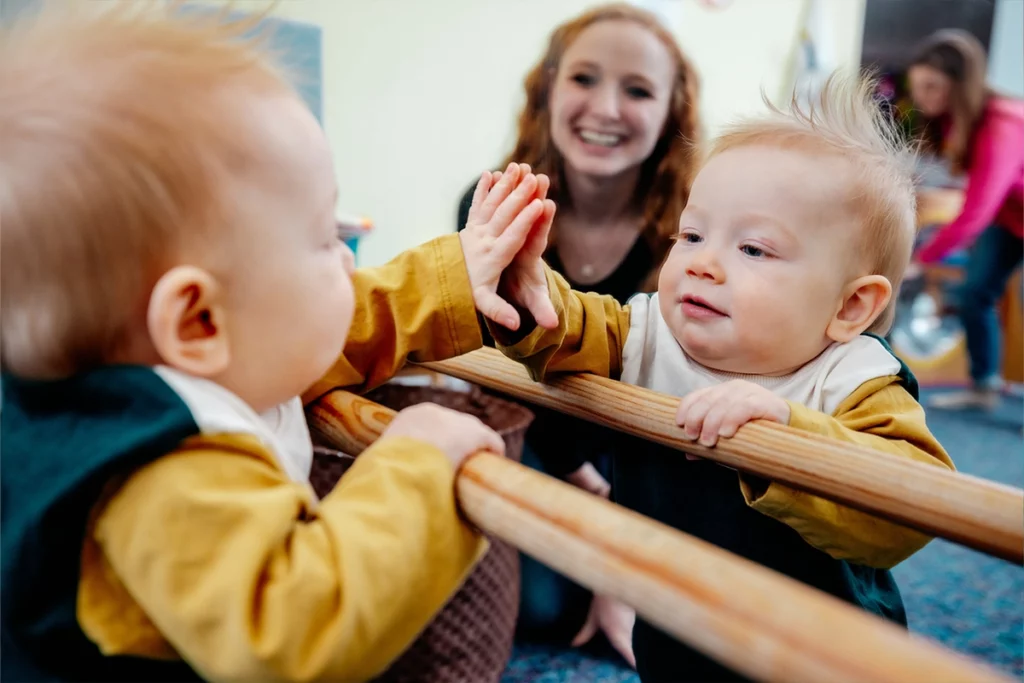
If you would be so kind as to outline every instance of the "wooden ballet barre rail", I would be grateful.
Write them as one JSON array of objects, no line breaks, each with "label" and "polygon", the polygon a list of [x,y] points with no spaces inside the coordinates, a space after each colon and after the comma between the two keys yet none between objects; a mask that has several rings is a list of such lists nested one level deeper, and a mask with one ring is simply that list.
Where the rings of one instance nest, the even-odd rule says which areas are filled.
[{"label": "wooden ballet barre rail", "polygon": [[494,349],[484,348],[454,359],[422,365],[433,370],[496,390],[502,393],[687,452],[821,496],[1018,564],[1024,563],[1024,490],[938,467],[886,455],[858,445],[844,443],[761,420],[742,427],[734,438],[722,440],[712,449],[684,440],[674,420],[679,398],[593,375],[564,375],[543,383],[533,382],[523,367]]},{"label": "wooden ballet barre rail", "polygon": [[[585,586],[623,600],[653,624],[735,670],[757,680],[785,683],[947,681],[1008,681],[1012,678],[847,604],[834,597],[516,463],[488,453],[479,453],[466,460],[456,479],[456,492],[462,511],[477,528],[506,541]],[[335,390],[309,408],[310,426],[324,443],[356,455],[376,439],[394,416],[394,411],[346,392]]]}]

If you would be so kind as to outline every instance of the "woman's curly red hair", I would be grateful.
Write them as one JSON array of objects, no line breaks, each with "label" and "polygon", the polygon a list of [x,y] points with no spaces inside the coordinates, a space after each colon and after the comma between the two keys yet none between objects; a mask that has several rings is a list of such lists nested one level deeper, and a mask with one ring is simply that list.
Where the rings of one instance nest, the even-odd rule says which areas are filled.
[{"label": "woman's curly red hair", "polygon": [[[632,5],[619,3],[596,7],[557,27],[550,36],[546,53],[525,78],[526,103],[518,118],[518,139],[504,166],[513,161],[530,164],[535,171],[549,176],[551,180],[549,196],[557,202],[565,201],[560,192],[564,186],[563,159],[551,140],[549,98],[553,80],[565,51],[587,27],[602,21],[629,21],[640,25],[661,41],[676,65],[676,69],[665,128],[652,153],[643,163],[637,188],[637,203],[643,207],[644,234],[652,250],[656,267],[654,275],[644,285],[645,290],[652,290],[657,284],[656,272],[671,246],[681,212],[686,203],[697,160],[693,150],[700,137],[698,102],[699,81],[696,71],[671,34],[652,13]],[[555,246],[556,232],[553,227],[548,249]]]}]

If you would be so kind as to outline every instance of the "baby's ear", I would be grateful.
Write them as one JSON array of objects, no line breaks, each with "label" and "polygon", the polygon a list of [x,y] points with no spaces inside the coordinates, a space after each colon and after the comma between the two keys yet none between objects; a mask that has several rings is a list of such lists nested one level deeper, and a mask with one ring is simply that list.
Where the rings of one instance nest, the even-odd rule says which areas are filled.
[{"label": "baby's ear", "polygon": [[888,279],[880,275],[869,275],[855,279],[844,289],[843,298],[833,318],[826,329],[826,336],[834,342],[843,343],[851,341],[870,327],[886,308],[892,296],[892,286]]},{"label": "baby's ear", "polygon": [[147,315],[147,324],[151,340],[164,364],[196,376],[210,378],[224,372],[230,362],[230,350],[222,290],[215,278],[206,271],[192,266],[178,266],[165,273],[159,280],[151,293]]}]

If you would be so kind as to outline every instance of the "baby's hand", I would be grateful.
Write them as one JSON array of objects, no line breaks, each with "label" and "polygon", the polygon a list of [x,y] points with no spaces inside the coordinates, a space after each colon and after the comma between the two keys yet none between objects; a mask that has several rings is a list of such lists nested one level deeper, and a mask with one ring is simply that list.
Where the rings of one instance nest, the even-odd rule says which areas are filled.
[{"label": "baby's hand", "polygon": [[[477,309],[487,318],[511,330],[518,330],[521,318],[514,305],[528,310],[541,327],[552,328],[557,326],[557,318],[547,290],[546,278],[541,260],[555,211],[555,203],[545,198],[550,183],[546,175],[533,175],[528,165],[510,164],[504,173],[484,173],[477,185],[466,227],[459,233]],[[510,303],[497,294],[499,281]]]},{"label": "baby's hand", "polygon": [[431,403],[421,403],[400,411],[382,433],[381,438],[388,436],[405,436],[434,446],[446,455],[456,470],[469,455],[484,450],[504,456],[505,445],[502,437],[474,416],[456,411]]},{"label": "baby's hand", "polygon": [[595,594],[592,600],[587,620],[572,642],[572,647],[579,647],[590,641],[599,629],[604,633],[609,642],[631,667],[637,668],[632,646],[632,634],[635,623],[636,614],[634,610],[623,602],[607,596]]},{"label": "baby's hand", "polygon": [[566,480],[578,488],[585,490],[595,495],[608,499],[610,495],[611,488],[609,483],[590,462],[586,462],[571,473],[566,476]]},{"label": "baby's hand", "polygon": [[735,435],[739,428],[752,420],[761,419],[787,424],[790,418],[790,408],[786,401],[762,386],[743,380],[734,380],[719,385],[691,392],[682,399],[675,420],[684,429],[684,437],[709,447],[714,446],[719,438],[729,438]]}]

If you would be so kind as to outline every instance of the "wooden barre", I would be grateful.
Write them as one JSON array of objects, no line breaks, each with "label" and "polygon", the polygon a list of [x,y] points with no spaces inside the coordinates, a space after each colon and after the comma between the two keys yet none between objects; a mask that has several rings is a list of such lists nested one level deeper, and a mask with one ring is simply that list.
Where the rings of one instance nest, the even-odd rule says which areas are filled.
[{"label": "wooden barre", "polygon": [[[466,460],[456,479],[456,495],[467,518],[485,532],[502,539],[593,590],[622,599],[647,620],[713,658],[753,679],[778,683],[948,681],[1008,681],[1012,678],[924,639],[796,581],[516,463],[490,454],[480,453]],[[309,408],[310,426],[324,442],[349,453],[358,454],[378,437],[394,415],[394,411],[346,392],[334,391]]]},{"label": "wooden barre", "polygon": [[713,449],[682,439],[674,420],[679,398],[593,375],[565,375],[540,384],[531,380],[524,367],[493,349],[484,348],[454,359],[422,365],[436,371],[496,390],[502,393],[684,451],[821,496],[1019,564],[1024,563],[1024,490],[909,460],[892,457],[858,445],[844,443],[761,420],[744,426],[732,439],[722,439]]}]

